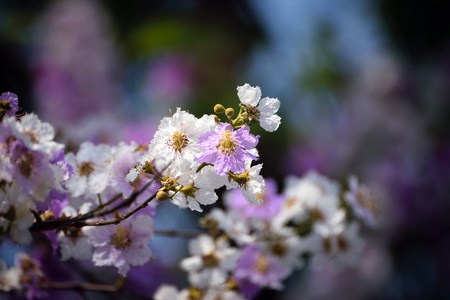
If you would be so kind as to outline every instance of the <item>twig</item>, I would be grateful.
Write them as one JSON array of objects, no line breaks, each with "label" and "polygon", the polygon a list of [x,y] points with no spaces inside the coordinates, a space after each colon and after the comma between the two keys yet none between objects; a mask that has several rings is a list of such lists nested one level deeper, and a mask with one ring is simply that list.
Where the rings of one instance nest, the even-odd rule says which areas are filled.
[{"label": "twig", "polygon": [[[140,205],[123,215],[119,218],[102,221],[84,221],[93,218],[103,216],[118,210],[119,209],[127,206],[133,202],[136,198],[152,184],[156,181],[156,177],[151,180],[141,189],[131,195],[131,197],[112,208],[101,211],[95,209],[85,214],[68,219],[60,220],[60,219],[36,222],[30,227],[30,232],[45,231],[66,227],[100,226],[114,224],[118,224],[122,221],[141,209],[148,205],[148,203],[156,197],[156,192],[148,199]],[[108,201],[108,203],[113,202],[118,195]],[[169,163],[161,172],[167,169],[171,163]]]},{"label": "twig", "polygon": [[102,226],[114,224],[116,225],[128,218],[141,209],[147,206],[149,202],[153,200],[156,196],[155,192],[151,197],[133,209],[118,217],[113,219],[104,220],[92,221],[82,221],[76,222],[70,225],[71,226],[77,227],[92,226]]}]

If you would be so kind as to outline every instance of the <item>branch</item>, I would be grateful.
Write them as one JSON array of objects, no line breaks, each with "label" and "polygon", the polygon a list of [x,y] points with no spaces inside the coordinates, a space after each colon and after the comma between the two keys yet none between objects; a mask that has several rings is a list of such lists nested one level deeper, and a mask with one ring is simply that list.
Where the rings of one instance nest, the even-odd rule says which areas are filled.
[{"label": "branch", "polygon": [[[47,231],[65,227],[100,226],[114,224],[118,224],[139,210],[147,206],[152,199],[156,197],[156,193],[140,205],[123,215],[119,218],[102,221],[84,221],[88,219],[106,215],[111,213],[130,204],[158,178],[155,177],[146,184],[143,188],[138,191],[133,193],[130,198],[129,198],[112,208],[102,211],[95,209],[85,214],[68,219],[62,220],[52,220],[36,222],[28,229],[32,232],[43,231]],[[159,172],[155,172],[158,176],[170,166],[171,162]],[[120,194],[112,198],[106,203],[112,203],[119,197]]]},{"label": "branch", "polygon": [[75,222],[69,226],[79,227],[90,226],[102,226],[114,224],[116,225],[128,218],[141,209],[142,209],[147,206],[149,202],[150,202],[156,197],[156,193],[154,193],[151,197],[133,209],[118,217],[113,219],[104,220],[92,221],[83,221]]}]

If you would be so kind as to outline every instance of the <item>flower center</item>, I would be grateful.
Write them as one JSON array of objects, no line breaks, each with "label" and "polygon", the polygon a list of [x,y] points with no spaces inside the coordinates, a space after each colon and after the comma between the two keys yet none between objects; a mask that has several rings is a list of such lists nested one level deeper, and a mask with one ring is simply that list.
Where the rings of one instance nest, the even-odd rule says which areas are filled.
[{"label": "flower center", "polygon": [[88,177],[94,170],[93,165],[92,167],[92,162],[83,162],[80,167],[79,170],[80,175],[83,176]]},{"label": "flower center", "polygon": [[362,189],[361,187],[357,193],[357,200],[360,205],[366,208],[370,211],[375,211],[376,206],[376,202],[374,198],[372,197],[371,196],[369,191],[367,190],[369,189]]},{"label": "flower center", "polygon": [[349,248],[349,246],[348,241],[342,236],[340,234],[337,238],[337,243],[338,249],[342,252],[346,252]]},{"label": "flower center", "polygon": [[220,153],[224,153],[229,156],[230,155],[236,151],[237,145],[236,140],[232,135],[232,131],[228,130],[221,134],[222,138],[217,147],[218,148],[219,148]]},{"label": "flower center", "polygon": [[130,235],[131,231],[128,229],[120,226],[116,228],[116,233],[114,233],[111,237],[109,244],[114,246],[117,249],[127,249],[131,244]]},{"label": "flower center", "polygon": [[323,243],[323,249],[326,254],[331,254],[332,248],[332,246],[330,238],[324,238]]},{"label": "flower center", "polygon": [[208,253],[210,254],[207,254],[202,257],[205,267],[209,268],[213,268],[218,266],[219,264],[219,258],[212,253]]},{"label": "flower center", "polygon": [[27,178],[30,178],[31,175],[34,162],[34,157],[29,153],[27,152],[23,154],[22,157],[21,161],[18,163],[20,172],[23,175]]},{"label": "flower center", "polygon": [[246,105],[248,106],[244,106],[244,115],[247,120],[251,123],[253,123],[258,122],[260,117],[260,113],[256,106],[254,107],[250,105]]},{"label": "flower center", "polygon": [[189,140],[186,136],[186,135],[180,132],[176,131],[177,132],[174,132],[168,142],[168,145],[175,149],[174,150],[179,152],[189,144]]},{"label": "flower center", "polygon": [[39,143],[39,140],[33,131],[29,130],[28,130],[23,133],[28,136],[29,136],[32,142],[35,143]]},{"label": "flower center", "polygon": [[278,242],[274,244],[273,244],[271,248],[271,252],[275,255],[279,257],[284,257],[282,256],[286,255],[287,251],[288,250],[286,246]]},{"label": "flower center", "polygon": [[269,262],[266,256],[262,255],[259,255],[255,262],[254,266],[256,271],[260,273],[267,273],[269,270]]}]

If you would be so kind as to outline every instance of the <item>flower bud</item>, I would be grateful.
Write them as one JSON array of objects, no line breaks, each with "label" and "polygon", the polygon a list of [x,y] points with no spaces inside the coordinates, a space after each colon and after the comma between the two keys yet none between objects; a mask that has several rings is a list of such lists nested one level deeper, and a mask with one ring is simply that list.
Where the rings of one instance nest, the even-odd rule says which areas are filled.
[{"label": "flower bud", "polygon": [[165,191],[161,190],[159,190],[156,195],[157,200],[160,201],[164,201],[170,198],[170,197]]},{"label": "flower bud", "polygon": [[44,220],[51,220],[55,219],[55,215],[50,210],[46,210],[43,214],[40,215],[41,219]]},{"label": "flower bud", "polygon": [[229,118],[231,118],[234,114],[234,109],[232,108],[227,108],[225,111],[226,116]]},{"label": "flower bud", "polygon": [[220,122],[220,118],[216,115],[214,115],[214,119],[217,124],[221,123]]},{"label": "flower bud", "polygon": [[220,114],[225,112],[225,110],[224,106],[220,104],[216,104],[214,107],[214,111],[216,114]]}]

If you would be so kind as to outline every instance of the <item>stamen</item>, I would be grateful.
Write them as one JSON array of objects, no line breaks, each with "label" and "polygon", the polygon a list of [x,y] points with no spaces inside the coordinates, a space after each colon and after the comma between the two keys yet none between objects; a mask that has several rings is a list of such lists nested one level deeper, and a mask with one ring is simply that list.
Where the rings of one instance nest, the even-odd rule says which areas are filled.
[{"label": "stamen", "polygon": [[177,131],[173,133],[171,137],[168,141],[167,144],[173,148],[174,148],[174,150],[179,152],[189,144],[189,140],[186,135],[180,132]]}]

